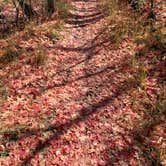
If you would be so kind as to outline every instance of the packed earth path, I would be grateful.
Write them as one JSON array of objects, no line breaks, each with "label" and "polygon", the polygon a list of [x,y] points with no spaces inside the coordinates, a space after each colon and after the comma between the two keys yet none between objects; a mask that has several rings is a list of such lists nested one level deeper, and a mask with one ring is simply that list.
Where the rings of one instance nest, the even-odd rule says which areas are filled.
[{"label": "packed earth path", "polygon": [[[136,129],[134,125],[134,121],[139,121],[140,115],[131,108],[131,98],[130,94],[133,89],[138,87],[138,83],[134,80],[133,71],[129,68],[129,63],[135,51],[135,46],[129,38],[122,42],[118,49],[112,49],[113,45],[107,38],[102,36],[103,29],[106,24],[106,20],[104,16],[100,11],[100,5],[98,1],[94,0],[75,0],[69,17],[66,21],[63,32],[60,34],[64,37],[53,43],[46,45],[48,57],[47,64],[39,67],[35,67],[25,64],[25,58],[21,57],[17,63],[5,68],[6,73],[10,71],[11,66],[15,69],[14,73],[5,80],[9,92],[8,97],[1,110],[0,119],[2,127],[11,126],[14,130],[11,138],[10,134],[1,135],[1,148],[7,151],[10,155],[0,158],[0,166],[24,166],[28,165],[39,166],[51,166],[55,165],[64,166],[91,166],[132,165],[142,165],[146,162],[142,156],[142,150],[138,143],[135,142],[134,133]],[[148,81],[154,82],[151,86],[155,85],[155,78]]]}]

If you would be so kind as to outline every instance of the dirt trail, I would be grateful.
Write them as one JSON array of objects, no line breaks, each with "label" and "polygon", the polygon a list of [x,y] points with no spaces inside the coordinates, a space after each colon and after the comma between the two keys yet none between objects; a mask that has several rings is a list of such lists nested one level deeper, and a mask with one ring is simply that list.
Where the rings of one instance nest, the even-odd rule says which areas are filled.
[{"label": "dirt trail", "polygon": [[[29,125],[31,127],[23,132],[20,131],[18,136],[13,144],[9,140],[10,157],[0,159],[0,165],[20,165],[25,166],[26,164],[51,166],[56,165],[65,166],[116,165],[124,165],[138,158],[138,153],[141,153],[141,148],[134,145],[131,132],[132,124],[138,115],[130,109],[130,100],[129,91],[138,85],[131,79],[129,79],[130,72],[128,68],[128,63],[124,60],[132,58],[134,47],[128,41],[124,41],[118,50],[111,50],[107,48],[111,44],[100,37],[100,33],[105,22],[105,18],[99,11],[99,4],[95,0],[85,1],[77,0],[72,3],[75,7],[66,23],[63,34],[64,38],[48,49],[48,61],[46,66],[36,69],[22,64],[18,72],[23,74],[19,79],[15,77],[15,83],[7,102],[3,108],[4,112],[8,110],[11,113],[3,116],[1,119],[5,124],[10,118],[10,125],[21,124]],[[25,69],[29,70],[25,74]]]}]

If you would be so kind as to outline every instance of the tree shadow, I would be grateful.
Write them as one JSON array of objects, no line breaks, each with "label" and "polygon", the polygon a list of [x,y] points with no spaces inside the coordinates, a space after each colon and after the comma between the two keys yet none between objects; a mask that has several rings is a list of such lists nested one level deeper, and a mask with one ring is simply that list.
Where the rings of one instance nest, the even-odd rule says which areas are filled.
[{"label": "tree shadow", "polygon": [[90,14],[86,15],[82,15],[74,14],[70,13],[69,16],[70,19],[81,19],[92,18],[102,14],[101,12],[97,12]]},{"label": "tree shadow", "polygon": [[[33,150],[32,151],[29,156],[28,155],[20,165],[24,166],[25,165],[29,163],[30,163],[31,159],[41,151],[45,149],[47,146],[47,149],[50,145],[49,141],[50,142],[52,140],[58,140],[60,136],[64,135],[69,129],[80,122],[84,121],[94,114],[99,113],[100,111],[99,109],[107,105],[112,103],[118,96],[126,92],[132,88],[136,88],[138,85],[138,83],[134,80],[129,80],[127,83],[127,84],[131,86],[127,86],[126,87],[126,82],[121,84],[116,92],[113,93],[112,96],[105,97],[105,98],[101,100],[97,103],[95,103],[86,108],[79,110],[78,109],[79,114],[77,117],[63,124],[55,125],[51,126],[43,131],[54,131],[55,133],[55,134],[44,141],[43,142],[39,141],[39,142],[35,149]],[[31,131],[33,134],[39,131]]]},{"label": "tree shadow", "polygon": [[20,32],[24,30],[26,25],[28,25],[28,21],[22,16],[18,18],[17,22],[17,24],[15,20],[11,20],[6,22],[5,26],[2,28],[0,28],[0,39],[6,39],[17,33],[18,31]]},{"label": "tree shadow", "polygon": [[[52,140],[58,140],[60,136],[64,135],[69,129],[80,122],[84,121],[94,114],[98,113],[101,111],[99,109],[107,105],[107,104],[111,104],[116,98],[129,90],[138,86],[138,83],[134,80],[127,80],[119,85],[116,91],[110,96],[105,97],[100,100],[101,101],[94,102],[87,107],[82,109],[78,110],[78,115],[76,118],[68,120],[67,122],[58,125],[50,125],[48,128],[32,130],[26,130],[25,132],[21,132],[21,137],[16,138],[19,140],[23,138],[29,137],[33,135],[37,135],[39,132],[43,132],[51,131],[55,134],[43,142],[39,140],[38,144],[34,150],[25,159],[21,165],[25,165],[29,163],[34,157],[37,154],[44,149],[50,146],[49,142]],[[105,73],[109,73],[110,71],[114,70],[115,66],[117,67],[117,63],[112,66],[108,66],[104,68],[97,71],[98,72],[87,73],[89,67],[86,67],[85,74],[86,75],[78,77],[74,80],[70,80],[63,83],[53,85],[53,87],[46,87],[48,88],[41,90],[41,95],[43,92],[55,87],[61,87],[71,83],[75,81],[83,80],[91,77],[99,75],[101,76],[105,74]],[[86,63],[90,60],[89,57],[91,58],[96,55],[96,50],[94,49],[95,50],[92,49],[89,53],[89,49],[87,52],[87,57],[89,58],[85,58],[84,61]],[[120,72],[123,71],[123,65],[120,64],[119,70],[116,70],[116,72]],[[104,87],[104,83],[102,81],[101,85],[103,89]],[[110,81],[111,83],[111,78]]]},{"label": "tree shadow", "polygon": [[[121,150],[116,151],[115,155],[114,152],[117,147],[112,148],[108,143],[107,147],[103,153],[104,153],[109,155],[113,157],[108,157],[108,159],[105,165],[117,165],[122,161],[129,163],[129,156],[133,156],[133,159],[139,160],[140,164],[153,165],[158,166],[162,166],[161,159],[160,155],[161,155],[159,147],[155,145],[153,145],[153,141],[151,138],[153,135],[153,131],[155,131],[155,127],[164,125],[165,127],[165,116],[166,111],[164,107],[163,108],[165,99],[164,89],[161,89],[160,94],[154,94],[158,97],[156,98],[157,102],[153,97],[152,103],[146,103],[146,99],[142,98],[139,106],[137,106],[141,108],[135,108],[137,109],[133,111],[139,111],[145,109],[143,113],[145,117],[144,118],[139,120],[136,124],[132,130],[125,130],[127,129],[119,124],[118,124],[130,137],[131,141],[129,142],[122,133],[118,133],[120,136],[128,146],[124,148]],[[161,85],[166,86],[164,85],[165,73],[164,66],[165,61],[162,60],[164,59],[160,59],[160,56],[164,56],[162,54],[162,50],[158,51],[160,52],[156,52],[153,50],[147,50],[146,55],[142,55],[142,49],[141,52],[137,52],[136,55],[137,61],[141,62],[145,61],[152,65],[152,67],[147,70],[148,76],[157,78]],[[137,157],[139,154],[139,159],[135,156],[134,157],[135,151],[137,151]],[[157,132],[160,136],[161,128],[159,132],[157,129]],[[148,54],[150,54],[151,55],[151,59],[149,59]],[[152,51],[154,51],[153,55],[152,57]],[[154,56],[156,62],[154,62]],[[162,137],[164,137],[163,134],[162,132]],[[146,104],[144,105],[142,107],[142,104]],[[138,74],[140,74],[139,72],[138,70]],[[145,93],[147,93],[146,91],[145,89]],[[147,105],[150,104],[151,106]],[[158,57],[158,59],[155,58]],[[157,76],[156,74],[157,71]]]},{"label": "tree shadow", "polygon": [[[70,47],[58,46],[55,48],[68,52],[72,51],[73,52],[78,52],[85,53],[94,49],[99,46],[101,46],[109,42],[109,40],[105,40],[98,43],[94,44],[88,44],[91,46],[86,46],[76,47],[77,48]],[[92,40],[91,43],[93,42]],[[91,57],[93,57],[92,55]]]},{"label": "tree shadow", "polygon": [[[145,125],[144,128],[140,129],[136,127],[133,131],[128,131],[131,139],[133,141],[129,142],[125,137],[125,136],[120,133],[118,133],[123,140],[127,145],[127,147],[126,147],[121,150],[116,151],[116,154],[113,153],[114,149],[108,146],[108,148],[103,152],[108,154],[108,156],[112,156],[106,161],[106,165],[113,165],[113,166],[118,164],[118,162],[122,160],[128,162],[129,156],[131,156],[134,158],[135,158],[134,154],[139,148],[140,162],[143,164],[149,165],[162,166],[162,165],[160,162],[159,156],[158,155],[154,149],[152,148],[151,144],[147,142],[148,138],[150,135],[153,127],[158,124],[163,123],[164,123],[164,121],[160,119],[153,119],[153,121],[149,124]],[[121,126],[119,127],[124,128],[124,126]],[[114,148],[116,148],[115,146]]]},{"label": "tree shadow", "polygon": [[97,10],[97,8],[95,7],[90,7],[86,8],[82,7],[83,8],[78,8],[74,9],[74,11],[79,12],[86,12],[84,11],[89,12],[93,12]]},{"label": "tree shadow", "polygon": [[[104,18],[104,15],[100,12],[95,12],[97,11],[96,8],[88,7],[90,8],[79,8],[81,9],[76,8],[75,11],[82,12],[82,14],[81,15],[75,14],[73,14],[71,13],[66,21],[67,24],[72,25],[74,26],[70,27],[71,28],[75,28],[84,27],[90,24],[96,23],[97,22],[103,18]],[[87,2],[96,2],[94,1],[84,1]]]},{"label": "tree shadow", "polygon": [[[24,132],[19,132],[22,134],[16,139],[20,140],[23,138],[31,137],[33,135],[37,136],[40,132],[44,133],[48,131],[50,131],[54,133],[54,134],[47,139],[43,141],[39,140],[37,145],[34,150],[31,151],[29,155],[26,156],[24,160],[20,165],[25,165],[31,162],[35,155],[42,151],[50,146],[50,141],[55,140],[57,140],[63,135],[72,127],[76,125],[81,122],[85,121],[93,115],[99,113],[101,108],[109,104],[112,104],[115,99],[132,88],[136,88],[139,84],[134,80],[127,80],[118,85],[118,86],[117,90],[113,92],[114,93],[110,96],[105,97],[98,101],[95,101],[91,104],[90,104],[85,108],[78,110],[78,116],[72,119],[69,119],[67,122],[53,125],[51,125],[48,127],[43,129],[39,129],[31,130],[29,129]],[[115,66],[117,67],[117,63],[112,66],[108,66],[95,72],[91,73],[87,73],[87,72],[89,68],[88,66],[85,71],[85,75],[79,77],[74,80],[70,80],[65,82],[65,83],[56,84],[52,87],[47,87],[47,89],[43,89],[41,93],[55,87],[61,87],[71,83],[75,81],[77,81],[89,78],[94,76],[105,75],[103,74],[108,73],[113,70],[114,70]],[[123,71],[123,65],[120,64],[119,70],[116,70],[116,72],[120,72]],[[87,53],[96,55],[96,50],[92,50],[95,52],[89,52],[89,49]],[[86,63],[89,61],[89,57],[83,61]],[[101,85],[103,89],[104,87],[104,83],[102,81]],[[111,84],[111,80],[110,78],[110,82]],[[114,80],[113,78],[112,81]]]},{"label": "tree shadow", "polygon": [[81,16],[77,15],[79,16],[74,16],[74,17],[67,20],[66,21],[67,25],[68,24],[74,25],[70,28],[76,27],[74,28],[79,27],[77,28],[82,27],[84,27],[90,24],[93,24],[97,22],[103,18],[105,17],[100,13],[96,13],[95,15],[91,14],[94,16]]},{"label": "tree shadow", "polygon": [[[100,51],[101,47],[105,48],[106,47],[108,47],[111,43],[109,39],[103,39],[100,41],[99,39],[99,42],[97,41],[103,33],[103,30],[101,30],[92,40],[88,42],[84,45],[79,47],[73,48],[73,47],[55,46],[54,49],[56,49],[67,52],[76,52],[85,54],[85,58],[66,68],[56,72],[57,73],[52,74],[52,76],[50,77],[54,78],[54,77],[62,74],[68,72],[70,73],[70,71],[79,65],[84,63],[89,60],[95,57]],[[55,87],[61,87],[66,85],[75,81],[81,80],[82,79],[87,77],[85,76],[81,76],[83,77],[80,77],[75,80],[67,81],[65,79],[63,83],[54,84],[53,86],[49,87],[40,87],[40,89],[38,93],[39,96],[43,93],[49,89],[51,89]],[[25,89],[25,88],[33,85],[36,81],[35,82],[31,81],[32,82],[27,83],[18,89],[15,95],[16,95],[18,91]],[[97,74],[98,72],[91,74],[92,76]],[[88,77],[91,75],[89,74],[86,76]],[[68,63],[67,60],[64,62]],[[102,69],[103,71],[105,70],[103,69]],[[40,78],[43,79],[43,78],[44,77]],[[110,68],[112,68],[111,66]],[[40,81],[39,79],[38,81]],[[106,43],[106,46],[105,45]]]}]

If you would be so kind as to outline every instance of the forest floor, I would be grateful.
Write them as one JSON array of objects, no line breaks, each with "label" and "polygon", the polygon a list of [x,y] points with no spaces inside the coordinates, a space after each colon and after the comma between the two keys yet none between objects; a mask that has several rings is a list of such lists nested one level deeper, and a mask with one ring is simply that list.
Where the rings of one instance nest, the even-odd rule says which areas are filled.
[{"label": "forest floor", "polygon": [[[107,166],[112,165],[123,166],[128,165],[135,166],[160,164],[166,165],[165,155],[158,156],[159,153],[166,154],[166,136],[165,115],[151,112],[147,109],[152,107],[156,110],[155,104],[158,100],[158,96],[162,95],[163,90],[160,85],[161,79],[160,75],[164,76],[164,70],[165,61],[160,61],[154,57],[160,54],[158,51],[148,52],[146,56],[139,59],[140,63],[135,61],[135,55],[137,51],[137,46],[130,37],[126,39],[115,49],[115,46],[103,33],[104,28],[107,24],[107,20],[100,10],[100,5],[96,0],[85,1],[77,0],[72,3],[75,6],[65,24],[59,29],[64,29],[60,32],[59,39],[53,40],[45,35],[45,30],[50,28],[54,29],[56,22],[52,21],[42,25],[31,32],[27,27],[27,30],[16,34],[8,40],[1,40],[1,49],[10,43],[15,43],[17,49],[20,49],[21,56],[9,63],[0,62],[1,89],[3,96],[6,95],[1,104],[0,117],[0,166],[23,166],[27,165],[42,166],[51,166],[55,165],[64,166]],[[142,63],[144,66],[141,74],[136,71]],[[144,99],[147,113],[140,104]],[[45,60],[47,62],[39,66],[37,64]],[[32,57],[40,55],[35,61]],[[27,31],[32,33],[29,38],[27,34]],[[42,55],[47,53],[47,58]],[[152,118],[153,113],[157,116]]]}]

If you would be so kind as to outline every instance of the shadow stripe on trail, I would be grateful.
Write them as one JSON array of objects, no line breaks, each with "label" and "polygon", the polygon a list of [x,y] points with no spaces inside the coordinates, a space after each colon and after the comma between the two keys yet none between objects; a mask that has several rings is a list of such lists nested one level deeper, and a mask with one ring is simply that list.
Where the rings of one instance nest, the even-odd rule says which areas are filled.
[{"label": "shadow stripe on trail", "polygon": [[93,19],[93,17],[103,14],[100,12],[96,12],[98,13],[95,13],[87,15],[83,15],[71,14],[73,13],[69,14],[69,18],[74,19],[86,19],[92,17]]},{"label": "shadow stripe on trail", "polygon": [[76,25],[77,24],[78,25],[87,24],[87,25],[92,23],[96,23],[95,22],[100,20],[100,19],[104,18],[104,15],[101,14],[97,15],[96,16],[91,18],[86,19],[88,18],[84,19],[78,19],[76,15],[76,18],[69,19],[65,22],[68,24],[71,24]]},{"label": "shadow stripe on trail", "polygon": [[[31,159],[33,159],[35,156],[36,155],[47,147],[51,146],[49,142],[52,140],[58,140],[60,136],[64,135],[69,129],[80,122],[84,121],[89,118],[89,117],[95,113],[97,113],[100,111],[99,109],[109,104],[115,100],[113,99],[115,99],[122,94],[133,88],[136,88],[138,85],[139,84],[134,81],[136,80],[129,80],[127,84],[126,82],[121,85],[116,92],[114,92],[112,96],[109,96],[94,104],[84,109],[79,110],[80,114],[75,118],[63,124],[61,124],[57,126],[50,126],[49,128],[50,132],[51,130],[56,131],[56,134],[47,139],[43,142],[39,142],[35,149],[30,153],[30,155],[25,158],[23,162],[18,165],[23,166],[24,166],[30,163]],[[130,85],[132,86],[126,86],[126,84]]]}]

